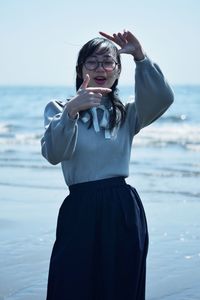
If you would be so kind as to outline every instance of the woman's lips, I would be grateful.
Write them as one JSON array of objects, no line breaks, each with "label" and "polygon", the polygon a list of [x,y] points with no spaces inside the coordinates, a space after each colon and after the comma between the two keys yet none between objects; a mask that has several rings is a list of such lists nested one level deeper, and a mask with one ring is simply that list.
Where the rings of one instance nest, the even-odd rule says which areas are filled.
[{"label": "woman's lips", "polygon": [[102,77],[95,77],[94,80],[96,84],[100,85],[104,85],[106,81],[106,78]]}]

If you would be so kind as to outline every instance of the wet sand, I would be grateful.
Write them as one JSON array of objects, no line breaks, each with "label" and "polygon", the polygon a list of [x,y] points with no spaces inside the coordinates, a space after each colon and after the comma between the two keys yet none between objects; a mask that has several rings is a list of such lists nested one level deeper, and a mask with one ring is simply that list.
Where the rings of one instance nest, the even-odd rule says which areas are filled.
[{"label": "wet sand", "polygon": [[[38,184],[39,188],[33,183],[29,186],[20,185],[19,183],[11,186],[9,184],[0,186],[1,192],[0,204],[1,208],[0,213],[0,300],[45,300],[48,269],[50,256],[55,236],[56,221],[59,208],[68,191],[64,187],[61,175],[57,175],[57,171],[52,174],[52,182],[57,179],[57,188],[46,187],[45,183]],[[185,195],[179,199],[172,193],[154,193],[150,194],[143,191],[138,190],[143,201],[148,221],[150,240],[147,270],[147,300],[200,300],[200,288],[199,284],[200,272],[200,224],[199,220],[200,210],[200,203],[197,197],[193,197]],[[131,176],[126,182],[132,184],[133,180]]]}]

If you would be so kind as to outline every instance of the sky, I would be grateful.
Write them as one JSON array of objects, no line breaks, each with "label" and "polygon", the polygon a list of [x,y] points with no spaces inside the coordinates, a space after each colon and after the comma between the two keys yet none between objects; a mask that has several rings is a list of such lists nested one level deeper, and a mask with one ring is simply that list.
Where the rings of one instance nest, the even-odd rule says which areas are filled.
[{"label": "sky", "polygon": [[[121,1],[111,0],[92,1],[88,0],[83,1],[73,0],[0,0],[0,18],[1,22],[0,31],[0,85],[75,85],[75,65],[79,49],[89,40],[99,35],[99,30],[112,34],[128,29],[135,34],[148,56],[160,66],[168,81],[172,84],[200,84],[200,0],[194,0],[148,0],[125,0]],[[134,82],[134,75],[135,65],[131,56],[122,54],[122,72],[119,83],[127,86]]]}]

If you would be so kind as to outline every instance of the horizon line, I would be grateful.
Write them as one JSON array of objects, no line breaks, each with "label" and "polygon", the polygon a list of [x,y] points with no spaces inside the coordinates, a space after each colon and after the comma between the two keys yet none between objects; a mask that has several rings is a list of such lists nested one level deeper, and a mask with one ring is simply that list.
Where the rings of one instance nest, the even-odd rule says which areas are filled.
[{"label": "horizon line", "polygon": [[[47,88],[55,87],[66,87],[75,88],[75,85],[67,84],[34,84],[25,84],[27,83],[21,84],[1,84],[0,82],[0,88],[7,87],[49,87]],[[171,86],[200,86],[200,83],[170,83]],[[132,87],[136,84],[131,84],[132,83],[128,84],[118,84],[118,89],[120,86],[125,87]]]}]

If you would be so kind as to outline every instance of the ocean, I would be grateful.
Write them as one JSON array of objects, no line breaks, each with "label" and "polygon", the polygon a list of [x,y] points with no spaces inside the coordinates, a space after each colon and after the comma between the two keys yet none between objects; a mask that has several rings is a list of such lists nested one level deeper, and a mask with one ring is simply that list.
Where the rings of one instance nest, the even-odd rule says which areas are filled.
[{"label": "ocean", "polygon": [[[180,184],[173,188],[169,185],[169,191],[178,194],[190,194],[194,197],[200,197],[198,185],[194,184],[191,189],[185,189],[184,180],[188,181],[195,182],[200,175],[200,119],[199,115],[200,103],[200,86],[185,86],[174,86],[175,102],[163,116],[157,121],[141,131],[134,139],[130,168],[130,175],[136,175],[137,182],[141,176],[142,179],[141,189],[148,189],[147,184],[151,186],[151,182],[158,178],[162,178],[166,180],[173,177],[180,181]],[[40,139],[43,132],[43,112],[46,104],[52,99],[60,99],[64,100],[74,94],[73,87],[11,87],[0,87],[0,109],[1,113],[0,122],[0,166],[3,173],[7,173],[7,170],[12,170],[12,174],[27,170],[35,170],[39,171],[61,168],[58,166],[52,166],[46,162],[41,156],[40,151]],[[27,177],[22,180],[17,175],[15,179],[3,177],[0,177],[0,185],[34,185],[45,186],[45,182],[34,182],[34,178]],[[132,87],[120,87],[119,93],[123,101],[133,101],[133,95],[134,91]],[[159,191],[164,188],[160,184],[155,188]],[[51,188],[60,188],[55,182]]]},{"label": "ocean", "polygon": [[[200,86],[181,85],[173,87],[175,98],[174,103],[160,119],[144,129],[134,138],[130,166],[130,175],[127,181],[137,188],[142,198],[147,215],[150,237],[150,245],[148,263],[147,290],[148,300],[193,300],[200,299],[199,279],[200,275],[200,224],[199,220],[200,206]],[[40,300],[44,299],[47,277],[49,259],[55,235],[56,219],[59,207],[68,191],[63,179],[60,165],[52,166],[41,156],[40,145],[40,139],[44,131],[43,114],[46,104],[53,99],[65,99],[71,97],[74,93],[73,87],[17,86],[0,86],[0,231],[0,300]],[[123,102],[133,101],[134,95],[134,87],[126,86],[119,86],[119,94]]]}]

